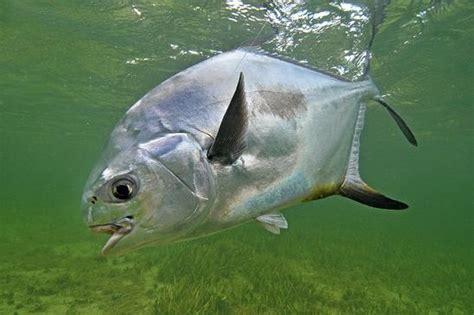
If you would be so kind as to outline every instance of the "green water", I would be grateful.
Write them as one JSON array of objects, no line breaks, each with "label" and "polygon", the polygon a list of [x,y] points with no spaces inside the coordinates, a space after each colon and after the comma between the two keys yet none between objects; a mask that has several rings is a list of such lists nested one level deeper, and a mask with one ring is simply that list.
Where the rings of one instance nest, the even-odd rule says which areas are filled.
[{"label": "green water", "polygon": [[370,106],[362,144],[361,171],[368,184],[411,205],[408,211],[395,213],[376,210],[336,196],[285,211],[290,227],[278,237],[251,223],[201,240],[140,250],[121,257],[103,258],[98,254],[106,238],[90,233],[82,221],[79,206],[83,185],[114,124],[131,104],[167,77],[219,51],[231,49],[268,28],[268,10],[282,8],[273,20],[286,36],[269,44],[269,49],[318,66],[337,65],[344,60],[339,53],[344,46],[335,30],[325,29],[309,34],[295,27],[308,22],[291,13],[300,12],[302,17],[322,8],[318,1],[289,5],[282,2],[264,10],[258,2],[230,5],[223,2],[119,1],[2,0],[0,8],[0,313],[239,313],[313,313],[472,314],[474,310],[474,277],[473,162],[473,78],[474,8],[471,1],[392,1],[373,47],[372,77],[413,129],[420,144],[418,148],[410,147],[382,108]]}]

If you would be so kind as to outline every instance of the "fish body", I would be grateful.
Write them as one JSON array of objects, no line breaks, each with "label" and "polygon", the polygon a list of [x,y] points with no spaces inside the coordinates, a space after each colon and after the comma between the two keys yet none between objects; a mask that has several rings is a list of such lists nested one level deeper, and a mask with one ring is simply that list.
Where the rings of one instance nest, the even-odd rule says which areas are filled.
[{"label": "fish body", "polygon": [[[83,196],[83,211],[87,224],[100,233],[109,224],[109,231],[126,231],[105,245],[103,254],[125,252],[134,248],[189,239],[207,235],[247,222],[256,220],[274,234],[288,226],[280,211],[296,204],[338,194],[378,208],[403,209],[406,205],[386,197],[374,191],[361,180],[358,173],[359,138],[364,122],[366,103],[373,99],[382,101],[377,88],[369,77],[353,82],[252,50],[237,49],[208,59],[173,76],[152,90],[129,109],[114,129],[100,161],[91,174]],[[124,218],[133,218],[133,227],[124,229],[117,223]],[[390,112],[402,129],[406,126],[395,112]]]}]

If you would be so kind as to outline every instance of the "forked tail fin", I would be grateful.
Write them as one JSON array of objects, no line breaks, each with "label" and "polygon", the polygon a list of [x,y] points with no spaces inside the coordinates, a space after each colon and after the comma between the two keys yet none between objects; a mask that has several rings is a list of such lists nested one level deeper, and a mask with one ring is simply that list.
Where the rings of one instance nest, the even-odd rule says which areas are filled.
[{"label": "forked tail fin", "polygon": [[394,210],[402,210],[408,208],[408,205],[404,203],[387,197],[379,193],[370,187],[359,178],[358,180],[351,179],[344,182],[340,189],[340,194],[343,196],[364,204],[376,208]]},{"label": "forked tail fin", "polygon": [[401,210],[409,207],[404,203],[387,197],[371,188],[360,178],[359,171],[359,159],[360,137],[364,123],[366,104],[362,103],[360,107],[353,137],[352,144],[347,171],[346,172],[345,179],[339,190],[339,194],[343,196],[364,204],[376,208],[396,210]]},{"label": "forked tail fin", "polygon": [[[375,208],[398,210],[406,209],[409,206],[404,203],[387,197],[368,186],[361,178],[359,174],[359,158],[360,136],[364,123],[366,105],[363,102],[360,107],[352,144],[348,167],[344,181],[339,190],[340,195]],[[368,79],[370,68],[370,51],[376,34],[379,27],[382,23],[384,18],[384,8],[391,1],[387,0],[374,0],[371,8],[372,16],[372,32],[366,52],[365,70],[361,79]],[[417,141],[414,135],[404,121],[381,97],[377,96],[375,100],[386,109],[395,121],[402,132],[407,139],[412,145],[417,146]]]},{"label": "forked tail fin", "polygon": [[401,116],[396,113],[394,109],[389,106],[382,98],[378,97],[374,99],[386,109],[397,124],[400,129],[406,138],[412,145],[417,146],[417,141],[414,135],[408,126],[401,117]]}]

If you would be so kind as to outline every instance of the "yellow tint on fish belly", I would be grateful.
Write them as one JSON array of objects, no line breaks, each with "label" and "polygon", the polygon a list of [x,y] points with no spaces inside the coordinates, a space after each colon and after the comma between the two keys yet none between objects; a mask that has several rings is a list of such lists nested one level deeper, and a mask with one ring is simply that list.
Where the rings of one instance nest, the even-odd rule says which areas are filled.
[{"label": "yellow tint on fish belly", "polygon": [[303,202],[306,202],[315,200],[327,197],[335,194],[339,192],[340,184],[333,183],[329,183],[327,184],[320,184],[312,188],[310,192],[303,200]]}]

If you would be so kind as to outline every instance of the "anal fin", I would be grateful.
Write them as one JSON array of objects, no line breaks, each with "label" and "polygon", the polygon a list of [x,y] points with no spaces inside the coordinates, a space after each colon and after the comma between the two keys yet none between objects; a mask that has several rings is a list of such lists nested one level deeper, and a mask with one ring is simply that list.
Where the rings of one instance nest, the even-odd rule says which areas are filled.
[{"label": "anal fin", "polygon": [[257,217],[256,219],[265,229],[274,234],[280,234],[280,229],[286,229],[288,228],[288,224],[284,216],[280,213],[270,213]]},{"label": "anal fin", "polygon": [[377,208],[395,210],[402,210],[408,208],[408,205],[402,202],[389,198],[378,192],[373,189],[361,180],[357,179],[355,180],[346,180],[340,188],[340,194],[343,196],[364,204],[372,207]]}]

